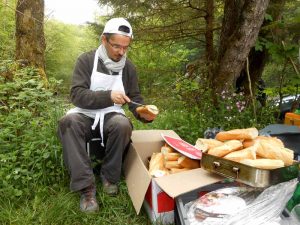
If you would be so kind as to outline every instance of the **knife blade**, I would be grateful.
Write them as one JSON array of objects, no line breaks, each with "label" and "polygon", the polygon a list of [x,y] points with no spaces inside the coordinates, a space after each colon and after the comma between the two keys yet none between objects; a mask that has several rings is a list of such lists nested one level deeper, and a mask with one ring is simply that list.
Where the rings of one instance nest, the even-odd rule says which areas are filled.
[{"label": "knife blade", "polygon": [[146,106],[143,104],[132,101],[128,102],[139,106]]}]

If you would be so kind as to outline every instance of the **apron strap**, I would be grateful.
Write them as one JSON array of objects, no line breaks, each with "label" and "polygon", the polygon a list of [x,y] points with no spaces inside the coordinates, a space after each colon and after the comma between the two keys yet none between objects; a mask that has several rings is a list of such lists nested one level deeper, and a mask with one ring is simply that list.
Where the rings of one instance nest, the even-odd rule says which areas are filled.
[{"label": "apron strap", "polygon": [[99,122],[100,118],[100,116],[101,112],[97,112],[95,117],[94,122],[92,126],[92,130],[95,130],[96,127]]},{"label": "apron strap", "polygon": [[100,134],[102,141],[101,142],[101,146],[104,147],[104,138],[103,131],[104,123],[104,119],[105,113],[101,113],[100,118]]},{"label": "apron strap", "polygon": [[92,126],[92,130],[96,130],[95,129],[99,122],[100,133],[101,141],[101,146],[105,147],[104,146],[104,134],[103,136],[104,119],[105,115],[110,112],[116,112],[121,113],[125,115],[124,111],[120,107],[112,106],[114,107],[110,107],[100,112],[97,112],[95,117],[94,122]]}]

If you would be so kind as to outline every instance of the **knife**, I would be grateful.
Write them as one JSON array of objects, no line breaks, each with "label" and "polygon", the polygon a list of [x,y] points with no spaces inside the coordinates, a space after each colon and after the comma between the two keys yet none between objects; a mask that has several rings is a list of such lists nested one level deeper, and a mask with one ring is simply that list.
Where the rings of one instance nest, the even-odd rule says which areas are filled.
[{"label": "knife", "polygon": [[132,101],[128,102],[139,106],[146,106],[143,104]]}]

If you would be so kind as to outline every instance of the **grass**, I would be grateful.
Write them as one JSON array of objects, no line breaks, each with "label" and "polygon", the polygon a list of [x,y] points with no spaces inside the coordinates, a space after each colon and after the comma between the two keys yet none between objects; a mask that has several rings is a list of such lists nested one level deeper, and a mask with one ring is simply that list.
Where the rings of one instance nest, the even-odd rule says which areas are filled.
[{"label": "grass", "polygon": [[151,224],[144,211],[141,211],[140,215],[137,216],[128,193],[124,179],[121,180],[120,187],[120,192],[118,196],[112,197],[105,195],[102,191],[101,185],[98,185],[97,190],[97,198],[100,206],[100,210],[98,213],[90,214],[82,213],[79,209],[79,194],[70,192],[67,186],[61,186],[55,189],[55,190],[49,187],[42,187],[35,191],[35,197],[31,199],[22,200],[14,202],[10,202],[5,196],[0,199],[0,224],[23,225],[29,224],[58,225],[62,224],[67,225],[100,224],[116,224],[144,225]]}]

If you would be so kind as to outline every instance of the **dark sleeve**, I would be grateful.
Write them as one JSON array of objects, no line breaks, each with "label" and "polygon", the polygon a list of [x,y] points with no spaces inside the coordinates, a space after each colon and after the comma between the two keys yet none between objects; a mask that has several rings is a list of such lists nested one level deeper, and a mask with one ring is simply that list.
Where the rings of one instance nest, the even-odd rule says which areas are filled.
[{"label": "dark sleeve", "polygon": [[89,89],[91,82],[91,76],[93,68],[93,64],[95,53],[95,51],[82,54],[77,60],[73,74],[71,89],[70,97],[73,104],[78,107],[85,109],[99,109],[108,107],[113,105],[110,95],[111,95],[111,91],[93,91]]},{"label": "dark sleeve", "polygon": [[[128,61],[126,66],[123,72],[124,72],[125,76],[123,82],[124,85],[126,89],[126,95],[133,101],[139,103],[144,104],[143,98],[141,95],[138,83],[138,78],[136,70],[133,64],[128,60],[126,61]],[[129,105],[128,103],[129,109],[137,119],[145,123],[149,123],[150,122],[140,117],[139,116],[136,111],[137,106],[138,105],[129,103]]]}]

